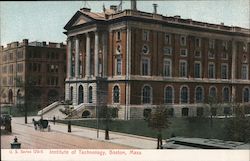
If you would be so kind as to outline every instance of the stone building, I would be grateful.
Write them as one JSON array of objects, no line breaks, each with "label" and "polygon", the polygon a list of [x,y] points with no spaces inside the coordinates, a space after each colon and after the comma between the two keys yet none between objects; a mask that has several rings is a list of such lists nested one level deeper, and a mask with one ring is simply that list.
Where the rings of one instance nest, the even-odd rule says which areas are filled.
[{"label": "stone building", "polygon": [[0,53],[0,87],[1,92],[0,97],[1,106],[19,106],[24,104],[25,102],[32,106],[32,108],[36,108],[41,109],[55,101],[64,100],[64,86],[66,75],[66,46],[62,43],[55,43],[49,42],[47,45],[46,42],[29,42],[28,39],[24,39],[23,42],[13,42],[9,44],[5,47],[1,46]]},{"label": "stone building", "polygon": [[244,28],[233,26],[227,26],[223,24],[214,24],[196,21],[191,19],[183,19],[179,16],[168,17],[157,13],[157,6],[154,5],[154,13],[148,13],[137,10],[134,2],[131,9],[125,10],[121,10],[116,6],[111,6],[110,9],[104,9],[102,13],[91,12],[91,9],[85,8],[80,9],[69,21],[64,28],[67,36],[67,77],[65,83],[65,99],[73,101],[73,105],[79,116],[88,117],[95,117],[96,110],[104,106],[115,109],[116,117],[123,119],[130,119],[141,118],[151,111],[155,107],[162,105],[166,106],[169,110],[169,114],[175,116],[197,116],[208,115],[210,111],[209,103],[212,101],[221,104],[222,110],[214,111],[214,115],[229,114],[231,110],[228,105],[230,102],[249,103],[250,99],[250,79],[249,75],[250,47],[250,30]]}]

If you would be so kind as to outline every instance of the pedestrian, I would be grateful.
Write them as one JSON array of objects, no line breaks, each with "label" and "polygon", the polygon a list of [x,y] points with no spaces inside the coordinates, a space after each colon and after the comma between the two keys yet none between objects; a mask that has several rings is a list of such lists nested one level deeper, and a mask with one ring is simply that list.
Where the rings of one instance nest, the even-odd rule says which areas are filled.
[{"label": "pedestrian", "polygon": [[48,132],[52,131],[51,130],[51,128],[49,124],[48,126]]},{"label": "pedestrian", "polygon": [[55,125],[56,117],[54,115],[53,120],[54,125]]}]

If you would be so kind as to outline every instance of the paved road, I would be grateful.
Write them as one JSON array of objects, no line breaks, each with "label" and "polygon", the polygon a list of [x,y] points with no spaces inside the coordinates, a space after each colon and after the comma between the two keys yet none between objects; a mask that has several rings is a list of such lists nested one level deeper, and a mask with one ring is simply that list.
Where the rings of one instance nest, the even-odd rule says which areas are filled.
[{"label": "paved road", "polygon": [[104,137],[105,136],[104,131],[100,130],[99,134],[99,138],[97,140],[97,133],[95,129],[87,128],[76,126],[72,126],[72,132],[67,134],[67,125],[63,124],[56,123],[56,125],[50,124],[51,128],[51,132],[45,131],[42,132],[38,130],[36,131],[32,123],[32,117],[28,117],[28,124],[24,125],[24,118],[21,117],[17,118],[13,118],[12,123],[13,135],[5,135],[1,136],[1,148],[10,148],[10,143],[14,138],[14,136],[17,136],[19,140],[22,144],[22,148],[44,148],[44,149],[48,148],[53,149],[64,148],[69,149],[73,148],[86,149],[118,149],[122,148],[127,149],[154,149],[156,146],[156,139],[151,138],[125,134],[122,133],[110,132],[110,140],[105,140]]},{"label": "paved road", "polygon": [[70,134],[60,132],[60,131],[53,130],[49,132],[47,131],[43,131],[35,130],[33,126],[29,120],[29,124],[25,125],[23,123],[22,119],[18,118],[13,118],[12,125],[13,132],[12,135],[5,135],[1,136],[1,148],[10,148],[10,142],[13,142],[14,137],[17,136],[18,140],[18,141],[22,143],[22,148],[25,149],[35,148],[36,149],[70,149],[74,148],[81,149],[128,149],[132,147],[105,142],[91,139],[90,139]]}]

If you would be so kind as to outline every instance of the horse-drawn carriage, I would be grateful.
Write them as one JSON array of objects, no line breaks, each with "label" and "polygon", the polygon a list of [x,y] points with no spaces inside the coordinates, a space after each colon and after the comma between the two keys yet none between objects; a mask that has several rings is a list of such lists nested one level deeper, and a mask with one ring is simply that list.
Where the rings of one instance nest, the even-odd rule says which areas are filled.
[{"label": "horse-drawn carriage", "polygon": [[37,121],[33,118],[32,120],[35,128],[37,130],[38,127],[41,131],[42,130],[48,128],[48,131],[50,131],[50,128],[48,120],[41,119]]}]

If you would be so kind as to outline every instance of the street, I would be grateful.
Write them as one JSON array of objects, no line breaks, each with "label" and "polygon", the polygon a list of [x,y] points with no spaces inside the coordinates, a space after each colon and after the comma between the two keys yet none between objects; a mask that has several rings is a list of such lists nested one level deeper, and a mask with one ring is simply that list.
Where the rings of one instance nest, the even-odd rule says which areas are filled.
[{"label": "street", "polygon": [[37,130],[35,130],[30,117],[26,126],[24,123],[24,118],[13,118],[12,121],[12,134],[10,135],[5,135],[1,136],[1,148],[5,149],[9,149],[10,147],[10,143],[13,142],[14,137],[17,136],[18,140],[21,144],[21,148],[24,149],[70,149],[74,148],[81,149],[128,149],[132,147],[101,141],[82,137],[54,130],[53,129],[49,132],[48,133],[47,129],[43,131]]}]

